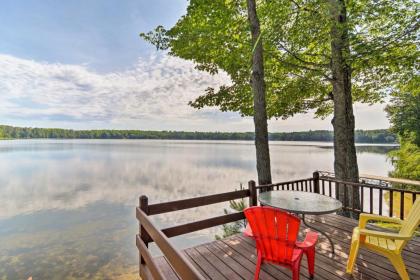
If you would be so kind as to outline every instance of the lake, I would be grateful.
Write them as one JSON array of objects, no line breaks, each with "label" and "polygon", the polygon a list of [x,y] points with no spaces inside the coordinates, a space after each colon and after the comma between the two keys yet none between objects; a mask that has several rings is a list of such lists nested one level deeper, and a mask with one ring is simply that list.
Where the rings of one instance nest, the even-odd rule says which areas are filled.
[{"label": "lake", "polygon": [[[30,275],[36,279],[135,279],[137,275],[138,252],[135,245],[135,234],[139,230],[134,210],[140,194],[147,194],[150,203],[179,199],[234,190],[256,177],[254,142],[224,141],[106,140],[5,140],[0,143],[0,279],[27,279]],[[314,170],[333,170],[333,152],[331,143],[299,142],[270,142],[273,182],[311,177]],[[386,176],[393,167],[387,159],[386,153],[395,147],[387,145],[358,145],[358,158],[360,173]],[[154,221],[161,227],[219,215],[228,206],[219,204],[154,217]],[[174,238],[174,243],[180,248],[211,240],[220,232],[220,227]]]}]

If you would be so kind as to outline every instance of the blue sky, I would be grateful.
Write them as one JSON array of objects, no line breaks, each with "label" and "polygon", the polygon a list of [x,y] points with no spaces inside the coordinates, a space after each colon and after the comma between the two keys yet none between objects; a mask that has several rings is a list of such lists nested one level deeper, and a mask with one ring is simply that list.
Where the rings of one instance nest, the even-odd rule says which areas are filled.
[{"label": "blue sky", "polygon": [[0,29],[1,38],[0,47],[1,52],[22,58],[67,64],[88,64],[89,68],[99,72],[120,70],[132,67],[137,61],[138,57],[149,53],[155,49],[139,38],[138,34],[143,31],[148,31],[160,24],[167,26],[173,25],[179,16],[185,12],[187,1],[183,0],[124,0],[120,1],[112,0],[79,0],[63,1],[41,0],[2,0],[1,4],[0,15],[1,22]]},{"label": "blue sky", "polygon": [[[253,131],[251,118],[242,119],[237,113],[223,113],[210,108],[199,111],[189,107],[186,103],[201,94],[206,87],[218,85],[229,82],[225,75],[213,76],[195,70],[193,64],[158,52],[151,46],[139,38],[138,34],[153,29],[156,25],[172,26],[185,11],[188,2],[184,0],[118,0],[74,0],[70,1],[32,0],[3,0],[0,4],[0,79],[0,123],[21,126],[58,127],[80,129],[94,128],[176,130]],[[314,121],[312,113],[285,120],[270,121],[270,131],[293,131],[311,129],[331,129],[330,119]],[[356,105],[356,127],[364,129],[385,128],[389,125],[381,106]]]}]

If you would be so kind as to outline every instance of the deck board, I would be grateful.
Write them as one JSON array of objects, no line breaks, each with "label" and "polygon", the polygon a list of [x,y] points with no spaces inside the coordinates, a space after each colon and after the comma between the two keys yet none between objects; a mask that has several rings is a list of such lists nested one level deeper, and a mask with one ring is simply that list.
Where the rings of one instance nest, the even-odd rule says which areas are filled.
[{"label": "deck board", "polygon": [[[345,270],[350,244],[352,230],[357,225],[357,221],[337,215],[324,215],[322,216],[307,216],[307,222],[312,225],[325,231],[335,244],[336,255],[331,259],[330,255],[330,246],[326,239],[321,234],[316,250],[315,279],[326,279],[331,280],[354,279],[391,280],[400,278],[387,259],[373,252],[361,248],[361,250],[352,276],[345,274]],[[256,262],[255,241],[239,234],[222,240],[215,241],[184,250],[183,252],[191,262],[206,279],[242,280],[253,279]],[[420,238],[416,237],[405,247],[403,255],[411,279],[420,279]],[[261,271],[260,280],[283,280],[291,279],[291,271],[278,265],[264,264]],[[168,279],[179,279],[165,258],[161,256],[155,258],[164,276]],[[302,260],[300,275],[302,279],[309,279],[306,256]],[[307,230],[302,224],[301,231],[302,235]]]}]

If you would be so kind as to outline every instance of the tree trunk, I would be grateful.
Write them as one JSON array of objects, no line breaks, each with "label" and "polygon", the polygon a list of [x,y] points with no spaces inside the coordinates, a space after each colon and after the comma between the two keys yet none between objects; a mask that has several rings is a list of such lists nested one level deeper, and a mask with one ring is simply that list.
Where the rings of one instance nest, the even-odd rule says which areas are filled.
[{"label": "tree trunk", "polygon": [[[345,181],[358,182],[359,176],[354,136],[355,123],[352,104],[351,81],[351,67],[348,61],[350,53],[347,22],[345,0],[330,0],[330,13],[332,21],[330,33],[331,33],[331,67],[333,79],[332,84],[333,88],[334,116],[332,122],[334,130],[334,170],[336,178]],[[356,209],[360,209],[360,198],[358,188],[353,189],[351,186],[340,186],[338,193],[340,201],[345,205],[349,207],[355,206]],[[343,213],[348,216],[353,216],[348,210]]]},{"label": "tree trunk", "polygon": [[248,18],[250,24],[252,37],[252,45],[254,50],[252,56],[252,68],[251,83],[254,99],[254,116],[255,136],[256,156],[258,179],[258,184],[271,184],[272,181],[271,176],[270,159],[268,137],[267,116],[265,94],[264,72],[263,57],[263,49],[262,40],[260,36],[260,25],[256,10],[256,4],[255,0],[247,0]]}]

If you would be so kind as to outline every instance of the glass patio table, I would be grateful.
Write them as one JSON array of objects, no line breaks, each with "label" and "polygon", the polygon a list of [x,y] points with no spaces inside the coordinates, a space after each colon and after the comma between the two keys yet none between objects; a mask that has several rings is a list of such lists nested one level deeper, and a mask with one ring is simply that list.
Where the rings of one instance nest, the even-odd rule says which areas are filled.
[{"label": "glass patio table", "polygon": [[296,214],[302,215],[302,220],[305,226],[314,230],[320,233],[326,237],[330,243],[333,256],[335,254],[334,245],[331,239],[325,232],[306,223],[305,219],[305,215],[322,215],[336,212],[342,208],[342,203],[338,200],[334,198],[319,194],[299,191],[267,191],[259,194],[259,200],[261,204],[284,210]]}]

